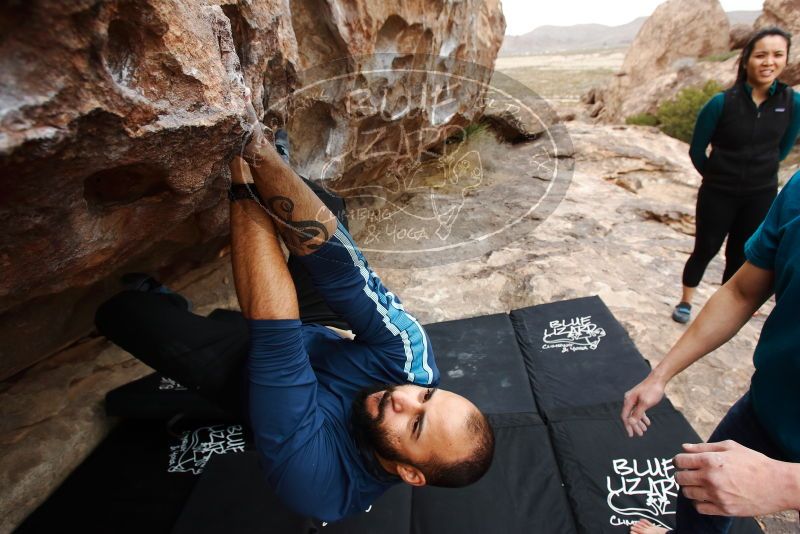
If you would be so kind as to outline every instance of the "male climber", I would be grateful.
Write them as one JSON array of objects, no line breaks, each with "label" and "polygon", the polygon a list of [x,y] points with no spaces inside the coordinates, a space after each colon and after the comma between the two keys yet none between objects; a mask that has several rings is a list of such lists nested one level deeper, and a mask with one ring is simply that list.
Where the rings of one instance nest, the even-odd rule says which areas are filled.
[{"label": "male climber", "polygon": [[[161,292],[126,291],[100,308],[96,321],[101,332],[159,371],[235,410],[241,392],[246,391],[249,417],[268,483],[287,506],[299,513],[331,522],[368,509],[383,492],[395,483],[460,487],[478,480],[490,466],[494,447],[494,435],[484,415],[468,399],[436,387],[440,377],[429,340],[423,329],[371,269],[343,224],[283,159],[257,127],[242,156],[232,160],[231,217],[232,259],[236,293],[247,325],[226,325],[192,314]],[[348,338],[324,326],[301,321],[293,273],[304,272],[330,309],[348,324],[355,338]],[[290,253],[291,273],[280,246],[279,234]],[[172,337],[168,326],[176,325]]]}]

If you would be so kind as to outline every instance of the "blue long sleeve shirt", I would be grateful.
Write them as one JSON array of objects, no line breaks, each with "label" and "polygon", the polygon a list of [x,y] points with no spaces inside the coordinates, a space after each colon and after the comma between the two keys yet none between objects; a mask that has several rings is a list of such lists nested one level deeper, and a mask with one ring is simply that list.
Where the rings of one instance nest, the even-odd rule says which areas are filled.
[{"label": "blue long sleeve shirt", "polygon": [[268,482],[284,503],[296,512],[327,521],[334,521],[368,509],[381,494],[400,479],[383,470],[372,453],[359,446],[350,428],[352,402],[362,388],[378,384],[412,383],[423,386],[438,385],[439,374],[427,336],[415,318],[406,312],[399,298],[388,290],[369,266],[345,229],[341,224],[333,236],[322,248],[307,256],[299,257],[308,270],[316,287],[331,308],[350,324],[356,336],[354,340],[345,339],[323,326],[301,324],[299,320],[250,320],[251,347],[248,362],[250,420]]}]

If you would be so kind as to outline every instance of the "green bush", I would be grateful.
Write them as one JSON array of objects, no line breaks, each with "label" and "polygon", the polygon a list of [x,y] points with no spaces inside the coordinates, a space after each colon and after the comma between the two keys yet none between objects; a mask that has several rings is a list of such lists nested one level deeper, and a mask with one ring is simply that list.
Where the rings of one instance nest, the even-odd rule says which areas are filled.
[{"label": "green bush", "polygon": [[626,118],[626,124],[632,125],[653,126],[658,126],[659,122],[658,118],[654,115],[649,113],[640,113],[638,114],[632,115]]},{"label": "green bush", "polygon": [[739,49],[730,51],[719,53],[700,58],[700,61],[709,62],[722,62],[727,60],[739,54],[740,53]]},{"label": "green bush", "polygon": [[692,87],[682,89],[677,95],[675,99],[662,103],[657,112],[656,116],[661,130],[668,135],[686,142],[690,142],[698,113],[704,104],[715,94],[722,90],[722,86],[714,80],[709,80],[702,88]]},{"label": "green bush", "polygon": [[463,142],[468,139],[487,130],[488,129],[488,125],[482,122],[472,123],[460,129],[453,135],[444,141],[449,144]]},{"label": "green bush", "polygon": [[483,132],[487,130],[487,125],[484,123],[472,123],[465,127],[463,134],[465,138],[469,138],[473,136]]}]

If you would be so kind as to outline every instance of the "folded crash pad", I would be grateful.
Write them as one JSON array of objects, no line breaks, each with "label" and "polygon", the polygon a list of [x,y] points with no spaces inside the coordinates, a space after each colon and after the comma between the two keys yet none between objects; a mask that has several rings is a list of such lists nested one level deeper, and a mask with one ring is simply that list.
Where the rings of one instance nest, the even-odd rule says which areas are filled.
[{"label": "folded crash pad", "polygon": [[586,297],[514,310],[510,314],[540,413],[547,419],[551,412],[560,408],[586,406],[620,400],[626,391],[643,379],[651,369],[620,324],[598,297]]}]

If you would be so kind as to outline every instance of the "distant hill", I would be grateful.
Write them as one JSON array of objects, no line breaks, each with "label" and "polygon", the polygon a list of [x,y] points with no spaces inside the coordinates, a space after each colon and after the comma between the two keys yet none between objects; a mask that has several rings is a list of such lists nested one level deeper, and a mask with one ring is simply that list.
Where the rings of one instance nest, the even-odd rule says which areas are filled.
[{"label": "distant hill", "polygon": [[[518,36],[506,35],[499,56],[512,56],[564,51],[570,51],[627,47],[633,40],[647,17],[640,17],[626,24],[618,26],[609,26],[598,24],[584,24],[569,26],[541,26],[525,34]],[[752,24],[761,13],[760,11],[733,11],[727,13],[731,24]]]},{"label": "distant hill", "polygon": [[745,24],[752,25],[755,21],[761,14],[761,11],[732,11],[727,13],[731,25],[736,24]]}]

